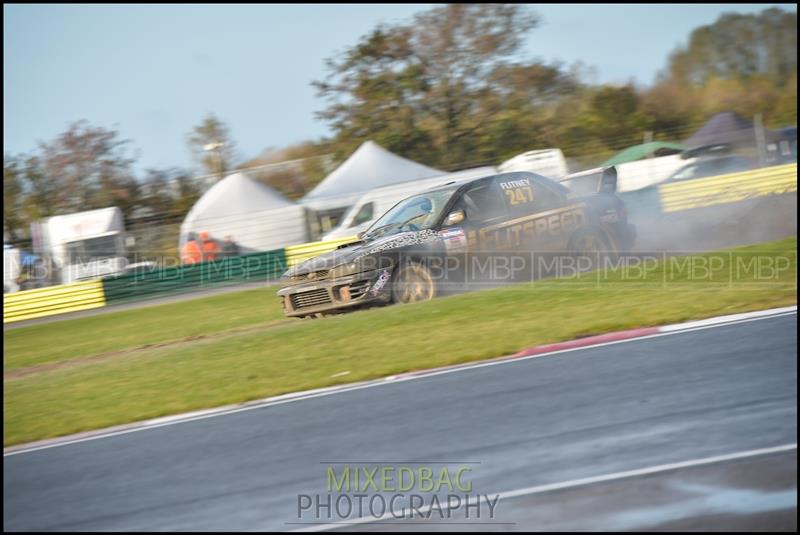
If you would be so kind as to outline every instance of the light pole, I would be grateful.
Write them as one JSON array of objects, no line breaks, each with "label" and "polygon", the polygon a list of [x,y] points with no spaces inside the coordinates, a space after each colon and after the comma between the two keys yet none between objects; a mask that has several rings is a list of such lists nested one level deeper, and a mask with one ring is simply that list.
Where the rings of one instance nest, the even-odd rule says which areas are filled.
[{"label": "light pole", "polygon": [[221,151],[222,147],[226,144],[223,142],[213,142],[207,144],[203,147],[205,151],[209,152],[213,152],[216,157],[217,163],[217,169],[218,181],[222,179],[222,176],[224,172],[223,165],[223,161]]}]

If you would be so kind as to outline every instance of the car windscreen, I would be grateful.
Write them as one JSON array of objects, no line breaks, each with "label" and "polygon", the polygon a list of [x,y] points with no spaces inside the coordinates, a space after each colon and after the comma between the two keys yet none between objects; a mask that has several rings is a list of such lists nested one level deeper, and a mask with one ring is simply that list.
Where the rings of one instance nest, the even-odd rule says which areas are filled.
[{"label": "car windscreen", "polygon": [[364,238],[372,238],[404,232],[422,230],[431,228],[439,218],[445,206],[458,187],[453,187],[424,193],[413,196],[399,202],[375,222],[364,234]]}]

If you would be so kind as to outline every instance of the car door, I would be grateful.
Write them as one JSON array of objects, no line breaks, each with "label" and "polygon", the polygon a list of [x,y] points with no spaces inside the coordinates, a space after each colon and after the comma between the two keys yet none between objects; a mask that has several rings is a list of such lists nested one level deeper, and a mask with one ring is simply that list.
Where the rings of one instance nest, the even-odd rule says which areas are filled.
[{"label": "car door", "polygon": [[[560,251],[565,249],[570,238],[576,229],[585,223],[587,218],[585,203],[570,200],[566,188],[544,177],[535,176],[531,178],[534,200],[530,205],[521,205],[519,210],[528,210],[528,214],[519,214],[533,231],[527,233],[529,240],[523,245],[529,250],[537,250]],[[526,222],[532,220],[532,225]]]},{"label": "car door", "polygon": [[457,209],[464,210],[465,218],[461,225],[467,237],[468,248],[470,252],[484,252],[508,250],[508,245],[501,234],[492,229],[499,229],[510,217],[504,195],[494,179],[478,182],[462,194],[461,199],[456,203]]}]

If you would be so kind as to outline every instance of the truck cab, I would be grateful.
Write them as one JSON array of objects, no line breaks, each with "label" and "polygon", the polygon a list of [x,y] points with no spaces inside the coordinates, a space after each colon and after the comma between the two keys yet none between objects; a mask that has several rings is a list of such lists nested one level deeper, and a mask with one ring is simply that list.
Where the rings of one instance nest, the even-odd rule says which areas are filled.
[{"label": "truck cab", "polygon": [[107,208],[51,217],[41,223],[35,235],[40,236],[34,248],[45,254],[52,263],[54,283],[64,284],[99,278],[124,272],[128,264],[123,217],[120,209],[115,207]]},{"label": "truck cab", "polygon": [[64,243],[65,261],[61,267],[62,282],[67,283],[98,278],[124,272],[128,264],[124,236],[119,230],[111,232],[70,241]]}]

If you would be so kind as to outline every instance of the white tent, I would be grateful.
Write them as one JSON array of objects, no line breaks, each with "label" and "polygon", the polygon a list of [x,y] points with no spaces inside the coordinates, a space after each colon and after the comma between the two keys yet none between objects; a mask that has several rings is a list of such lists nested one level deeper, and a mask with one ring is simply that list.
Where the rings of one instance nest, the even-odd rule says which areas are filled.
[{"label": "white tent", "polygon": [[270,250],[306,242],[306,230],[305,209],[287,199],[267,185],[249,178],[242,173],[235,173],[228,176],[210,188],[194,205],[182,223],[180,231],[180,248],[186,242],[189,233],[209,232],[211,238],[221,243],[229,234],[239,246],[242,253]]},{"label": "white tent", "polygon": [[431,177],[444,174],[444,172],[412,161],[394,154],[371,141],[366,141],[343,163],[331,173],[299,202],[317,210],[326,210],[350,207],[365,192],[384,186]]}]

